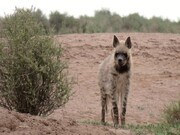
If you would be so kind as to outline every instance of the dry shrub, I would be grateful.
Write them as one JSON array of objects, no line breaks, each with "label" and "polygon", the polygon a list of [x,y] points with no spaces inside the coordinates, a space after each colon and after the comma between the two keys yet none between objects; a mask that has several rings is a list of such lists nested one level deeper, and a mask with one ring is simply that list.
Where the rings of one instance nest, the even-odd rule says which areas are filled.
[{"label": "dry shrub", "polygon": [[67,65],[62,59],[62,55],[63,51],[62,46],[54,42],[53,35],[47,34],[47,31],[44,29],[42,24],[38,22],[38,21],[34,15],[35,11],[34,9],[16,9],[14,14],[6,16],[4,19],[4,27],[3,34],[5,35],[4,39],[0,43],[0,105],[10,110],[16,110],[22,113],[29,113],[33,115],[46,115],[51,113],[55,109],[65,104],[68,100],[70,95],[71,87],[71,83],[67,76]]}]

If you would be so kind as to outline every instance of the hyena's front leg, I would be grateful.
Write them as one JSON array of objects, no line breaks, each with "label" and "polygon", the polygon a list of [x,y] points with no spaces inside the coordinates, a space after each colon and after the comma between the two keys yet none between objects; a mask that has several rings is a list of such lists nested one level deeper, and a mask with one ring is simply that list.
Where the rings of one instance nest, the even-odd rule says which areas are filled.
[{"label": "hyena's front leg", "polygon": [[127,101],[129,89],[129,86],[127,86],[124,90],[123,92],[122,90],[121,97],[121,116],[120,114],[121,120],[121,124],[122,126],[125,125],[125,119],[126,111]]},{"label": "hyena's front leg", "polygon": [[114,124],[115,127],[119,125],[119,119],[118,106],[117,101],[118,103],[117,98],[117,94],[115,89],[114,89],[111,94],[112,104],[112,115],[111,113]]},{"label": "hyena's front leg", "polygon": [[105,92],[103,88],[101,88],[101,104],[102,108],[101,113],[101,122],[104,123],[105,123],[105,115],[107,107],[107,94],[106,96]]}]

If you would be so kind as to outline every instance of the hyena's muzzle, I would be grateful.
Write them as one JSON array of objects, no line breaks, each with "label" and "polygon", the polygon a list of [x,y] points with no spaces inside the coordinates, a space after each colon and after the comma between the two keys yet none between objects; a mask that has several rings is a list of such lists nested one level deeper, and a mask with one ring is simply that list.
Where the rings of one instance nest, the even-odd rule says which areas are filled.
[{"label": "hyena's muzzle", "polygon": [[117,66],[121,67],[126,65],[128,60],[127,55],[128,54],[124,53],[118,52],[120,53],[115,53],[115,60],[116,66]]}]

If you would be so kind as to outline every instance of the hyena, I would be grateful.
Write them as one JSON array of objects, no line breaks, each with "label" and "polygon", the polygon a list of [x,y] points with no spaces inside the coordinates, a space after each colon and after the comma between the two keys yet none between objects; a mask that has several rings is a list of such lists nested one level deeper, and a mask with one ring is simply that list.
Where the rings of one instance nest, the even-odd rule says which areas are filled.
[{"label": "hyena", "polygon": [[112,104],[112,106],[111,115],[115,126],[119,125],[119,113],[118,106],[120,101],[120,106],[121,110],[120,115],[121,121],[121,125],[125,125],[125,119],[126,109],[128,94],[130,87],[131,69],[132,65],[131,50],[132,45],[130,37],[129,37],[124,41],[119,40],[114,34],[113,42],[112,44],[114,48],[113,53],[110,55],[101,63],[99,71],[99,83],[101,95],[101,103],[102,107],[101,114],[101,120],[104,124],[105,122],[105,114],[107,110],[107,106],[109,99],[111,100]]}]

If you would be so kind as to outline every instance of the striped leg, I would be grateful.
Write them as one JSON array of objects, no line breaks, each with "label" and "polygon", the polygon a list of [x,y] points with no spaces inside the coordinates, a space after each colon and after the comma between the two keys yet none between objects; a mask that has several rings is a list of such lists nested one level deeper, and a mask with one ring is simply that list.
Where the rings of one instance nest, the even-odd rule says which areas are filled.
[{"label": "striped leg", "polygon": [[127,101],[128,95],[128,91],[126,88],[126,91],[122,92],[121,95],[121,117],[120,115],[121,119],[121,124],[122,126],[125,125],[125,119],[126,111]]},{"label": "striped leg", "polygon": [[111,97],[112,95],[111,100],[112,98],[112,115],[111,113],[112,117],[114,124],[115,127],[119,125],[119,115],[118,110],[117,97],[115,89],[112,93]]},{"label": "striped leg", "polygon": [[105,115],[107,107],[107,96],[104,92],[104,90],[105,89],[101,88],[101,104],[102,108],[101,113],[101,122],[104,123],[105,123]]}]

